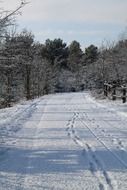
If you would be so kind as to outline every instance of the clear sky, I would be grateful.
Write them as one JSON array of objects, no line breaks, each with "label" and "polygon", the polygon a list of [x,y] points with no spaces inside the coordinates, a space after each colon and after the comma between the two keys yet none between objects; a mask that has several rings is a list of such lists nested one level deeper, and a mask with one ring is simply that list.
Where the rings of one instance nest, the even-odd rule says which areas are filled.
[{"label": "clear sky", "polygon": [[[127,25],[127,0],[27,0],[30,2],[22,10],[22,16],[18,16],[18,20],[19,28],[26,28],[32,31],[35,36],[35,39],[43,43],[48,38],[52,39],[57,38],[61,38],[69,44],[71,41],[76,40],[81,43],[82,47],[86,47],[92,44],[100,46],[105,39],[108,41],[113,41],[117,39],[119,35],[124,29]],[[2,6],[6,9],[12,10],[19,4],[20,0],[3,0]]]}]

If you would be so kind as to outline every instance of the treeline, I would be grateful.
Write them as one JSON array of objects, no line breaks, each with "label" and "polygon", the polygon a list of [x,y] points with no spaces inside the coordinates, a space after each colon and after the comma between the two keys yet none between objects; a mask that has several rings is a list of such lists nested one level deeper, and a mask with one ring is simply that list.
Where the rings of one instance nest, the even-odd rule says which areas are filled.
[{"label": "treeline", "polygon": [[[12,105],[12,103],[16,102],[24,98],[28,100],[46,94],[58,92],[69,92],[80,91],[85,89],[94,88],[103,88],[104,81],[122,83],[127,83],[127,40],[125,39],[119,41],[113,45],[107,45],[104,47],[99,48],[92,44],[83,51],[80,46],[79,42],[75,41],[68,45],[59,38],[53,40],[47,39],[44,44],[38,42],[38,44],[34,39],[34,35],[26,30],[24,30],[20,33],[12,32],[10,35],[7,31],[7,27],[14,21],[9,17],[6,16],[0,20],[0,88],[0,107],[8,107]],[[21,4],[18,9],[22,7],[23,4]]]},{"label": "treeline", "polygon": [[37,43],[34,40],[34,36],[28,31],[25,30],[19,34],[6,35],[0,49],[0,91],[1,105],[6,106],[10,106],[13,102],[18,101],[23,98],[30,99],[41,96],[45,94],[57,92],[66,92],[83,90],[85,85],[83,80],[85,72],[86,62],[90,64],[96,60],[98,56],[98,48],[92,45],[86,49],[85,53],[81,50],[80,45],[77,41],[73,41],[69,46],[60,39],[56,39],[52,40],[48,39],[46,40],[45,44]]}]

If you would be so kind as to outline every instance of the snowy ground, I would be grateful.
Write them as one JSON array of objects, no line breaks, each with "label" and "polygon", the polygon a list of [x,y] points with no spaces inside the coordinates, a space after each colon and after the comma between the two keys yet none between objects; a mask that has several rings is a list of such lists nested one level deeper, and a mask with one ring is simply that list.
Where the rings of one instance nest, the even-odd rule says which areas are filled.
[{"label": "snowy ground", "polygon": [[127,190],[127,104],[117,103],[112,103],[105,101],[97,101],[92,98],[87,91],[86,93],[70,93],[51,95],[45,96],[37,100],[22,103],[17,105],[12,108],[0,110],[0,190],[118,190]]}]

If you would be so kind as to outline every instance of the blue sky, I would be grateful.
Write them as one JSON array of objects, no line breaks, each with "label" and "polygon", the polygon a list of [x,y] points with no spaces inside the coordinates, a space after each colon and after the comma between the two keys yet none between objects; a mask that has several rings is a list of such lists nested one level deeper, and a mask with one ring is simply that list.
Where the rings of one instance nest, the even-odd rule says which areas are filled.
[{"label": "blue sky", "polygon": [[[69,44],[71,41],[75,40],[79,41],[82,47],[84,48],[92,44],[99,46],[102,44],[102,41],[113,41],[118,39],[119,35],[124,29],[127,25],[127,0],[29,0],[30,3],[23,8],[22,12],[22,16],[18,16],[18,24],[20,29],[25,28],[32,31],[35,35],[35,39],[43,43],[48,38],[52,39],[57,38],[61,38]],[[3,4],[0,4],[7,9],[13,9],[19,4],[20,0],[3,0]]]}]

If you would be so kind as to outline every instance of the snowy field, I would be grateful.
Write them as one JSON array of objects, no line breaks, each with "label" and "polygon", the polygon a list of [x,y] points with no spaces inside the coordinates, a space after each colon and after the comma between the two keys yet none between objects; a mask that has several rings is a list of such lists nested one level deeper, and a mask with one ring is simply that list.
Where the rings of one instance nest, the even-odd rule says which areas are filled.
[{"label": "snowy field", "polygon": [[13,106],[15,107],[0,110],[0,190],[127,190],[127,104],[123,104],[120,102],[111,102],[104,100],[99,101],[92,98],[88,92],[83,93],[68,93],[52,95],[48,95],[38,99]]}]

